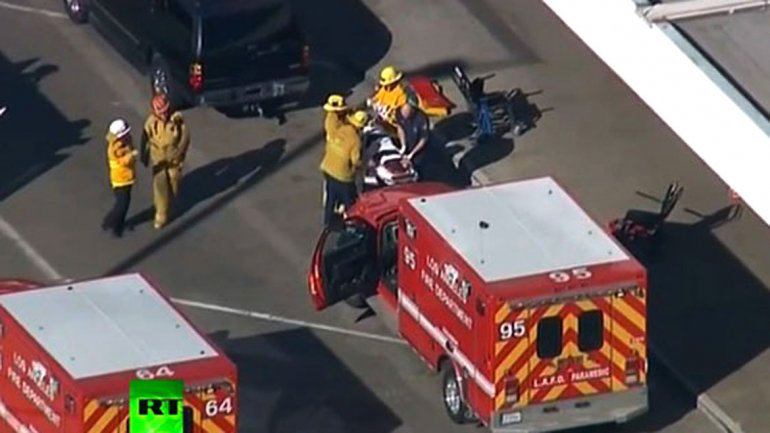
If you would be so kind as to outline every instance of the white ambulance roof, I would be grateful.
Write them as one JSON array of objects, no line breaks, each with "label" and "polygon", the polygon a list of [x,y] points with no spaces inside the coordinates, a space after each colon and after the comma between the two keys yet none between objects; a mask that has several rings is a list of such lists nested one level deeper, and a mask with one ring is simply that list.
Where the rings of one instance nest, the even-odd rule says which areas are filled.
[{"label": "white ambulance roof", "polygon": [[[491,282],[573,268],[629,259],[624,252],[578,205],[552,178],[546,177],[454,192],[409,200],[410,204],[416,209],[486,282]],[[479,228],[482,221],[489,225],[486,229]]]},{"label": "white ambulance roof", "polygon": [[0,296],[0,302],[24,328],[74,379],[78,379],[119,372],[142,369],[146,367],[200,359],[216,356],[216,352],[160,295],[147,281],[137,274],[132,274]]}]

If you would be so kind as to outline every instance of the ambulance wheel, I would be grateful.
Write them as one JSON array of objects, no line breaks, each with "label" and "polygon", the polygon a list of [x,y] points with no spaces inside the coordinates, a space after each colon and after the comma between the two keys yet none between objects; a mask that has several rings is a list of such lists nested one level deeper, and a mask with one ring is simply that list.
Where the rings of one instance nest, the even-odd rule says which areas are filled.
[{"label": "ambulance wheel", "polygon": [[89,13],[89,8],[87,0],[63,0],[64,9],[67,15],[71,21],[77,24],[83,24],[88,21]]},{"label": "ambulance wheel", "polygon": [[442,391],[444,405],[451,420],[458,424],[462,424],[466,423],[470,420],[469,413],[470,412],[462,397],[461,387],[454,368],[450,366],[444,369],[442,379]]},{"label": "ambulance wheel", "polygon": [[369,306],[364,295],[358,293],[353,295],[352,295],[344,300],[347,305],[356,309],[365,309],[369,307]]}]

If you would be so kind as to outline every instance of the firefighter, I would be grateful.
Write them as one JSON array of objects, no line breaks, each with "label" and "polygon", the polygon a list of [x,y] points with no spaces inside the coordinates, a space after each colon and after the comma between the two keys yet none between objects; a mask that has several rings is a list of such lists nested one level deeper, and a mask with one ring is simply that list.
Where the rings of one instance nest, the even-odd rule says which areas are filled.
[{"label": "firefighter", "polygon": [[121,237],[124,229],[126,216],[130,204],[132,187],[135,181],[135,160],[138,152],[134,149],[130,134],[131,128],[123,119],[116,119],[109,126],[106,137],[107,143],[107,154],[109,170],[110,183],[115,199],[113,207],[104,218],[102,225],[103,230],[111,230],[114,237]]},{"label": "firefighter", "polygon": [[379,85],[374,94],[369,100],[369,104],[379,116],[389,124],[395,127],[395,117],[398,108],[407,102],[408,96],[412,93],[410,87],[403,82],[403,73],[392,66],[386,66],[380,73]]},{"label": "firefighter", "polygon": [[327,101],[323,107],[325,112],[324,121],[324,130],[325,131],[327,143],[331,136],[335,134],[338,128],[345,122],[345,118],[349,111],[345,100],[343,96],[338,94],[332,94],[327,99]]},{"label": "firefighter", "polygon": [[333,127],[327,130],[327,138],[323,156],[320,166],[324,179],[323,205],[324,209],[324,224],[328,225],[333,222],[336,214],[341,214],[352,205],[356,198],[357,194],[355,183],[356,170],[361,166],[361,143],[358,130],[364,126],[366,118],[359,113],[342,117],[337,114],[348,111],[343,102],[335,98],[335,102],[331,100],[323,107],[328,112],[327,119],[333,114],[336,120],[327,122]]},{"label": "firefighter", "polygon": [[153,189],[155,213],[154,226],[158,230],[166,225],[175,201],[178,196],[182,174],[183,166],[190,143],[189,132],[181,113],[177,111],[171,112],[170,105],[167,98],[162,94],[156,94],[152,99],[151,112],[145,123],[142,138],[142,162],[146,167],[150,161],[153,178]]}]

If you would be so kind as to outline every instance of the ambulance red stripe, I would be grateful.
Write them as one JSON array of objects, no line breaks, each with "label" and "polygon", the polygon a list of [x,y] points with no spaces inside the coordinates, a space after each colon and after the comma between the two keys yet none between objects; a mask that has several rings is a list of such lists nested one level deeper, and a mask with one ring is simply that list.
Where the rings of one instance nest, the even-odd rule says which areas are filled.
[{"label": "ambulance red stripe", "polygon": [[565,388],[554,400],[581,397],[580,396],[593,394],[594,392],[587,393],[583,393],[578,387],[572,384],[568,384]]},{"label": "ambulance red stripe", "polygon": [[105,433],[113,433],[127,417],[128,413],[128,406],[125,405],[118,408],[117,414],[103,427],[102,432]]},{"label": "ambulance red stripe", "polygon": [[636,296],[627,296],[622,298],[625,303],[641,316],[645,318],[646,312],[646,307],[644,301]]},{"label": "ambulance red stripe", "polygon": [[[621,325],[629,334],[634,335],[643,335],[645,334],[644,330],[639,329],[638,327],[621,312],[615,309],[612,317],[614,322]],[[601,304],[604,306],[608,306],[607,302],[602,299],[597,299],[594,301]],[[644,317],[644,314],[641,315]]]},{"label": "ambulance red stripe", "polygon": [[519,318],[522,314],[526,312],[526,310],[524,309],[518,309],[516,310],[512,310],[508,313],[504,319],[496,323],[499,323],[497,324],[506,323],[512,323],[519,319]]},{"label": "ambulance red stripe", "polygon": [[100,419],[108,409],[106,405],[99,404],[95,410],[85,422],[84,425],[84,432],[90,432],[93,427]]},{"label": "ambulance red stripe", "polygon": [[[603,365],[610,365],[610,371],[613,373],[610,375],[621,382],[625,380],[624,373],[620,368],[616,365],[600,351],[596,351],[591,354],[592,358],[593,357],[599,358],[599,363]],[[610,341],[607,343],[611,345]],[[596,381],[601,381],[600,379]]]},{"label": "ambulance red stripe", "polygon": [[[530,359],[533,355],[535,350],[535,344],[529,344],[525,350],[521,355],[511,366],[508,370],[510,372],[515,376],[517,376],[522,368],[527,368],[530,361]],[[502,385],[502,379],[498,382]],[[527,383],[526,381],[523,383]]]},{"label": "ambulance red stripe", "polygon": [[[497,355],[496,360],[497,360],[496,365],[500,365],[514,349],[519,340],[510,340],[505,348]],[[542,315],[546,313],[547,309],[537,309],[527,320],[527,329],[528,335],[523,338],[528,338],[531,331],[531,327],[535,326],[542,316]],[[517,368],[511,368],[508,370],[518,372],[519,367]],[[521,357],[528,361],[528,357],[532,355],[524,356],[524,353]],[[533,342],[526,342],[531,346]],[[523,312],[525,310],[518,310]]]},{"label": "ambulance red stripe", "polygon": [[[593,379],[595,380],[590,380],[587,382],[599,392],[602,393],[609,392],[611,389],[610,385],[606,384],[608,383],[601,379]],[[610,379],[612,378],[607,378]]]},{"label": "ambulance red stripe", "polygon": [[[531,401],[533,403],[538,403],[544,401],[545,398],[548,394],[555,387],[553,386],[546,386],[546,387],[535,389],[533,388],[534,395],[532,396]],[[558,386],[560,385],[555,385]]]},{"label": "ambulance red stripe", "polygon": [[565,347],[568,343],[572,343],[576,345],[578,344],[578,335],[576,330],[572,329],[568,329],[563,334],[563,341],[562,343]]}]

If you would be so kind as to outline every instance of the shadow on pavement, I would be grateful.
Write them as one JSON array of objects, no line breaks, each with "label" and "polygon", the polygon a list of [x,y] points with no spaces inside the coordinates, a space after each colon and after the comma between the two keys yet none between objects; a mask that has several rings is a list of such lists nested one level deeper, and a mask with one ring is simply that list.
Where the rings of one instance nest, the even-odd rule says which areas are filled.
[{"label": "shadow on pavement", "polygon": [[[251,176],[259,170],[267,170],[278,162],[284,151],[286,143],[282,138],[270,142],[258,149],[253,149],[233,157],[222,158],[206,165],[195,169],[184,175],[180,188],[180,195],[174,215],[174,219],[182,216],[196,205],[230,189]],[[154,208],[150,207],[139,212],[127,221],[128,227],[134,227],[153,220]]]},{"label": "shadow on pavement", "polygon": [[[265,178],[278,169],[294,160],[322,142],[323,134],[319,132],[298,144],[292,149],[284,154],[279,160],[269,167],[261,167],[228,191],[203,206],[202,210],[187,218],[174,221],[160,233],[159,237],[124,260],[115,264],[112,268],[106,271],[103,275],[108,276],[125,272],[150,257],[177,237],[182,235],[202,221],[225,207]],[[183,179],[183,184],[181,188],[185,188]]]},{"label": "shadow on pavement", "polygon": [[438,136],[434,134],[425,149],[425,154],[420,171],[421,181],[428,182],[440,182],[458,188],[463,188],[471,185],[470,178],[470,173],[456,166],[453,162],[449,153],[444,147],[448,144]]},{"label": "shadow on pavement", "polygon": [[0,202],[65,160],[68,156],[64,151],[70,147],[86,143],[90,139],[82,134],[90,124],[90,120],[82,119],[71,121],[50,102],[37,88],[38,83],[49,75],[58,71],[58,66],[42,63],[36,58],[14,63],[0,53],[0,106],[6,106],[7,110],[0,120]]},{"label": "shadow on pavement", "polygon": [[660,352],[660,356],[673,366],[698,393],[703,393],[759,355],[770,346],[770,295],[767,287],[715,236],[714,229],[730,221],[736,215],[731,205],[702,217],[698,222],[691,224],[665,222],[661,228],[660,244],[654,248],[641,249],[632,245],[629,249],[647,267],[649,275],[648,326],[651,344]]},{"label": "shadow on pavement", "polygon": [[[514,151],[514,141],[506,137],[501,138],[487,141],[482,144],[466,144],[470,147],[458,162],[456,171],[461,178],[460,184],[471,185],[471,176],[474,171],[504,158]],[[437,147],[445,147],[444,153],[451,157],[463,150],[463,146],[455,142],[462,141],[466,142],[473,132],[472,124],[473,116],[466,112],[460,112],[438,122],[434,129]]]},{"label": "shadow on pavement", "polygon": [[228,330],[213,333],[212,338],[238,366],[240,411],[239,430],[246,432],[285,433],[390,433],[402,424],[401,420],[373,393],[310,331],[304,328],[300,328],[240,338],[229,338]]},{"label": "shadow on pavement", "polygon": [[514,150],[514,143],[513,139],[503,137],[498,139],[491,140],[482,144],[473,145],[461,158],[459,164],[465,170],[472,173],[476,170],[484,167],[502,159],[511,154]]}]

